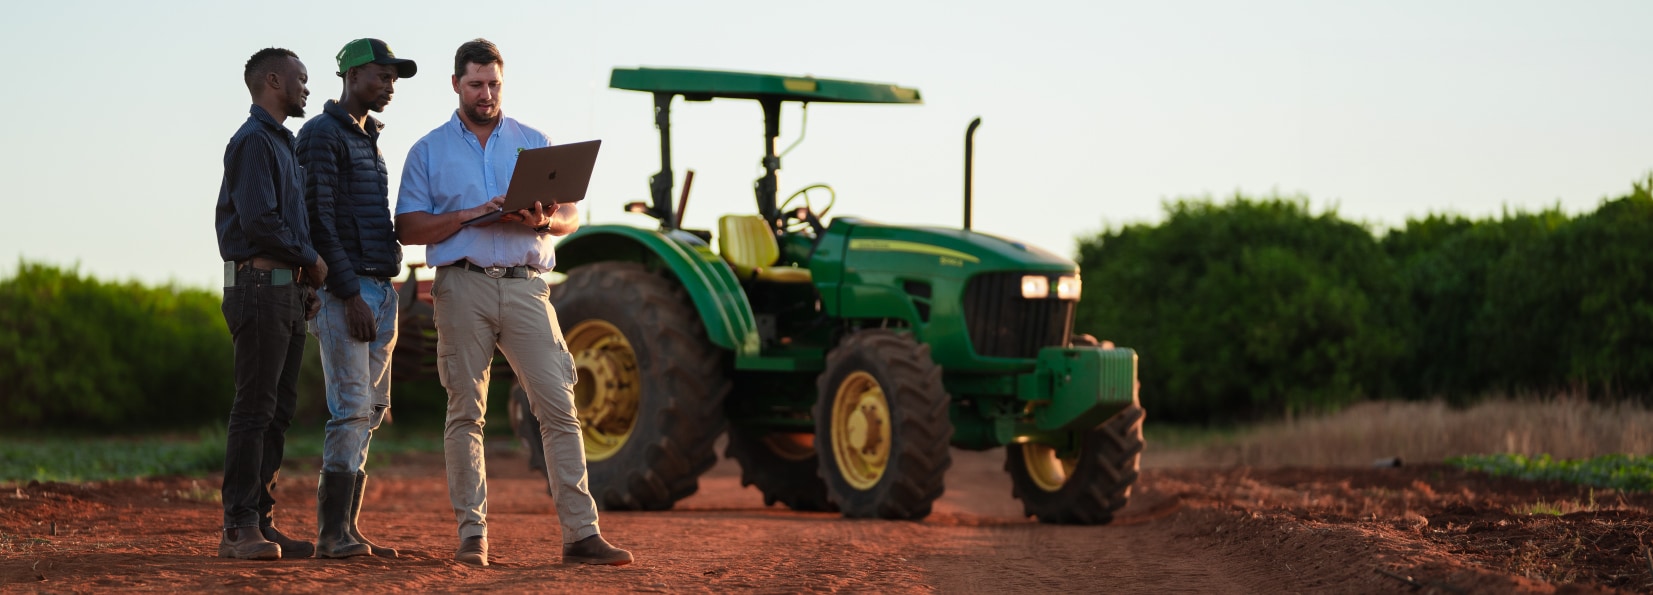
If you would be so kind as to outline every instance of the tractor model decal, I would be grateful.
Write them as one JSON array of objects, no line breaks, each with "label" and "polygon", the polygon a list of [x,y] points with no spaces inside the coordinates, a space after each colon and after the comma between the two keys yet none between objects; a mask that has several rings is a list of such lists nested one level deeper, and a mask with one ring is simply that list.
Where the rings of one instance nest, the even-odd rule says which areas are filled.
[{"label": "tractor model decal", "polygon": [[902,252],[933,255],[941,257],[941,263],[962,266],[962,262],[979,263],[980,259],[975,256],[962,252],[928,244],[906,241],[870,239],[852,239],[849,243],[849,249],[853,251],[877,251]]}]

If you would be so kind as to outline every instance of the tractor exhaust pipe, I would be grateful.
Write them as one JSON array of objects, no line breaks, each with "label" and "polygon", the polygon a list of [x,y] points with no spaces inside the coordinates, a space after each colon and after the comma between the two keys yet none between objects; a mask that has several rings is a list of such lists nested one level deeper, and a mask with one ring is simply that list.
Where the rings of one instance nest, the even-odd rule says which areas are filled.
[{"label": "tractor exhaust pipe", "polygon": [[969,231],[972,227],[972,196],[973,174],[973,135],[981,123],[981,118],[977,117],[968,125],[965,142],[964,191],[963,229]]}]

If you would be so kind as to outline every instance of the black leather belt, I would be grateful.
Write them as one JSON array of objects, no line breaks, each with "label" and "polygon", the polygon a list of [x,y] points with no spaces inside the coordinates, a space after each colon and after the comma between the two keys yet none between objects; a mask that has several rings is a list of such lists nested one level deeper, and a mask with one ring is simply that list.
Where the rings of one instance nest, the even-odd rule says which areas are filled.
[{"label": "black leather belt", "polygon": [[482,267],[468,261],[460,261],[447,266],[459,268],[483,274],[491,278],[526,278],[531,279],[539,276],[540,272],[530,266],[494,267]]},{"label": "black leather belt", "polygon": [[299,280],[300,269],[271,259],[258,257],[244,261],[226,261],[224,287],[232,287],[237,285],[238,277],[242,274],[268,273],[270,277],[269,286],[284,286],[293,284]]}]

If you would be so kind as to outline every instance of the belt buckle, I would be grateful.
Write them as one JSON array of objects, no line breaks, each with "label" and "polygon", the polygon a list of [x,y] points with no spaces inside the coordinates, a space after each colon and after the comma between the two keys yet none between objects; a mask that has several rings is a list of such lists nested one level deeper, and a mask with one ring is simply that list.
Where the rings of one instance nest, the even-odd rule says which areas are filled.
[{"label": "belt buckle", "polygon": [[493,266],[483,268],[483,272],[489,277],[495,279],[499,279],[505,276],[508,271],[507,267]]}]

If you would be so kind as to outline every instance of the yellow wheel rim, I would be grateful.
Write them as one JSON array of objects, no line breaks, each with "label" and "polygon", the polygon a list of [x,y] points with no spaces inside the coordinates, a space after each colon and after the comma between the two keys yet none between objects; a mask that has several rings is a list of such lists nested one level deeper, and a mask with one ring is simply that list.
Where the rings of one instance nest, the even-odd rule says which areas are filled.
[{"label": "yellow wheel rim", "polygon": [[566,339],[574,360],[578,378],[574,393],[587,461],[600,461],[610,458],[624,446],[635,428],[640,399],[641,381],[634,350],[623,334],[610,323],[600,320],[587,320],[575,326],[567,335]]},{"label": "yellow wheel rim", "polygon": [[814,444],[814,435],[810,433],[786,432],[788,433],[775,432],[764,436],[761,440],[766,447],[777,456],[783,459],[795,462],[807,460],[816,455]]},{"label": "yellow wheel rim", "polygon": [[855,371],[840,383],[833,401],[831,436],[836,465],[844,480],[858,490],[869,490],[880,481],[887,467],[891,450],[890,408],[880,385],[872,375],[863,371]]},{"label": "yellow wheel rim", "polygon": [[1049,492],[1059,491],[1073,472],[1077,461],[1077,455],[1069,458],[1058,458],[1055,448],[1039,444],[1029,443],[1021,445],[1027,471],[1033,482],[1043,490]]}]

